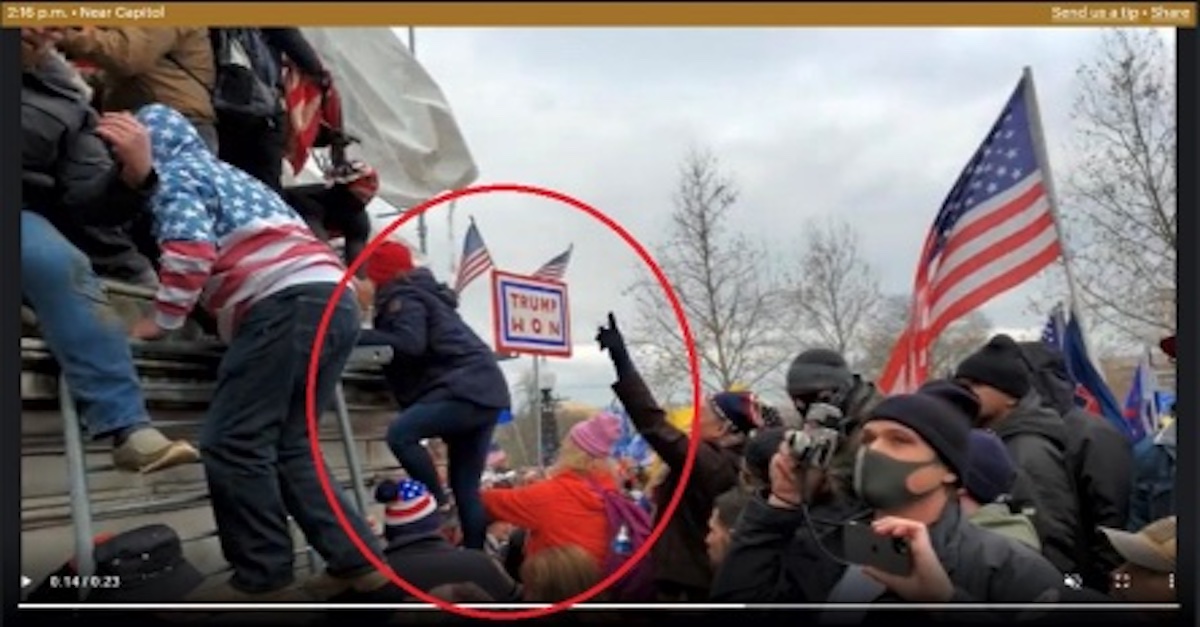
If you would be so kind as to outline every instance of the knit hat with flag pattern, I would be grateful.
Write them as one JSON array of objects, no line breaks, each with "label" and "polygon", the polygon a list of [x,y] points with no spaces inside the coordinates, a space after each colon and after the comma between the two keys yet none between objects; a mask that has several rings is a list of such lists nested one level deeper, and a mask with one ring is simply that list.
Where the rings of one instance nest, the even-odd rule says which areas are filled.
[{"label": "knit hat with flag pattern", "polygon": [[438,532],[442,524],[437,509],[437,503],[424,484],[410,479],[404,479],[398,482],[389,480],[382,481],[375,489],[375,499],[385,505],[384,512],[385,536],[389,541],[399,537]]}]

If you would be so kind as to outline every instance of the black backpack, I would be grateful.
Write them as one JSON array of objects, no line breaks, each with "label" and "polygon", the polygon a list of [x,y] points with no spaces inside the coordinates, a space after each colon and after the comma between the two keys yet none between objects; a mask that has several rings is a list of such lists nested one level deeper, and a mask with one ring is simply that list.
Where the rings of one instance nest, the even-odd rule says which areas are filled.
[{"label": "black backpack", "polygon": [[209,30],[216,81],[211,89],[190,70],[171,55],[167,56],[172,62],[209,91],[214,109],[219,119],[241,118],[246,120],[268,118],[283,111],[281,86],[282,68],[261,31],[255,28],[213,28]]}]

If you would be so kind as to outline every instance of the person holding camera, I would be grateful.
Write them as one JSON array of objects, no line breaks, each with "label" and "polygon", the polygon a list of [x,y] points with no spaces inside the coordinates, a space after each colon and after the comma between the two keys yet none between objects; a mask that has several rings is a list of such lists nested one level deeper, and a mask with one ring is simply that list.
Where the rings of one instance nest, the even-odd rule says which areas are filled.
[{"label": "person holding camera", "polygon": [[825,487],[835,496],[845,497],[853,492],[851,483],[856,449],[857,431],[870,412],[883,398],[874,385],[851,371],[844,357],[839,353],[830,349],[817,348],[804,351],[795,358],[789,367],[786,378],[787,393],[801,417],[806,417],[814,407],[825,406],[836,408],[835,424],[825,425],[838,431],[846,443],[837,453],[828,470]]},{"label": "person holding camera", "polygon": [[[812,448],[822,445],[822,437],[791,435],[772,462],[770,492],[747,505],[720,576],[724,579],[739,581],[741,590],[759,590],[762,601],[859,603],[888,602],[935,603],[1026,603],[1056,598],[1063,579],[1055,567],[1030,547],[972,525],[959,507],[957,495],[968,467],[968,446],[971,424],[979,410],[979,401],[968,389],[952,382],[935,381],[912,394],[892,396],[879,403],[862,426],[853,479],[854,490],[870,509],[868,523],[816,521],[805,503],[815,478],[827,470],[830,456]],[[820,569],[785,568],[787,561],[799,558],[819,562]],[[814,532],[818,524],[834,528],[822,537]],[[825,587],[827,594],[813,594]]]},{"label": "person holding camera", "polygon": [[[716,497],[738,485],[746,436],[764,425],[764,414],[770,422],[771,411],[746,392],[723,392],[710,398],[700,407],[698,436],[701,440],[697,447],[693,468],[679,505],[652,552],[656,584],[661,602],[700,602],[708,599],[713,573],[706,545],[710,519]],[[616,368],[617,380],[612,387],[637,430],[670,471],[654,492],[656,516],[663,516],[683,477],[683,471],[689,448],[688,435],[672,426],[633,363],[614,316],[610,312],[607,326],[601,327],[596,338],[602,350],[607,351]]]},{"label": "person holding camera", "polygon": [[[882,398],[873,385],[851,372],[844,358],[834,350],[812,349],[803,352],[794,359],[787,374],[787,392],[805,425],[805,431],[780,433],[767,429],[756,433],[747,447],[748,487],[760,491],[769,483],[770,465],[781,446],[798,456],[821,457],[821,470],[809,475],[807,506],[813,520],[843,521],[862,514],[865,508],[855,493],[852,483],[859,431],[869,412]],[[805,599],[822,599],[840,574],[840,565],[828,560],[824,554],[799,547],[780,567],[783,579],[791,582],[780,589],[800,589]],[[783,602],[791,600],[789,596],[776,597],[770,588],[747,584],[738,569],[719,569],[713,583],[713,599],[723,602]],[[772,440],[776,443],[771,451],[763,451],[761,445]]]}]

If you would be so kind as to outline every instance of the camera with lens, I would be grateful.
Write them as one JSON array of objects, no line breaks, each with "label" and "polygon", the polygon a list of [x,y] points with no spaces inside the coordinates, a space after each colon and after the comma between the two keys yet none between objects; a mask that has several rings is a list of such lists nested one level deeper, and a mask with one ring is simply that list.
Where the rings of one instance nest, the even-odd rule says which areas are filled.
[{"label": "camera with lens", "polygon": [[786,433],[784,439],[787,450],[798,465],[821,469],[827,468],[835,455],[840,441],[839,432],[835,429],[810,424],[806,429],[791,430]]},{"label": "camera with lens", "polygon": [[838,405],[833,403],[818,402],[808,405],[803,416],[803,424],[838,431],[843,431],[845,420],[844,413]]}]

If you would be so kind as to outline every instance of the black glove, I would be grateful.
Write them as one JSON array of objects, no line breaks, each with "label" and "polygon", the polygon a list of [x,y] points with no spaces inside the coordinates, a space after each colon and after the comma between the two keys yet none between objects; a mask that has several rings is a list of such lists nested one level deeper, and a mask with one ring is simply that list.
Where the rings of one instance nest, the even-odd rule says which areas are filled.
[{"label": "black glove", "polygon": [[599,327],[596,339],[602,351],[607,351],[617,371],[618,378],[632,370],[632,364],[625,341],[618,327],[614,314],[610,312],[608,316],[608,325]]}]

